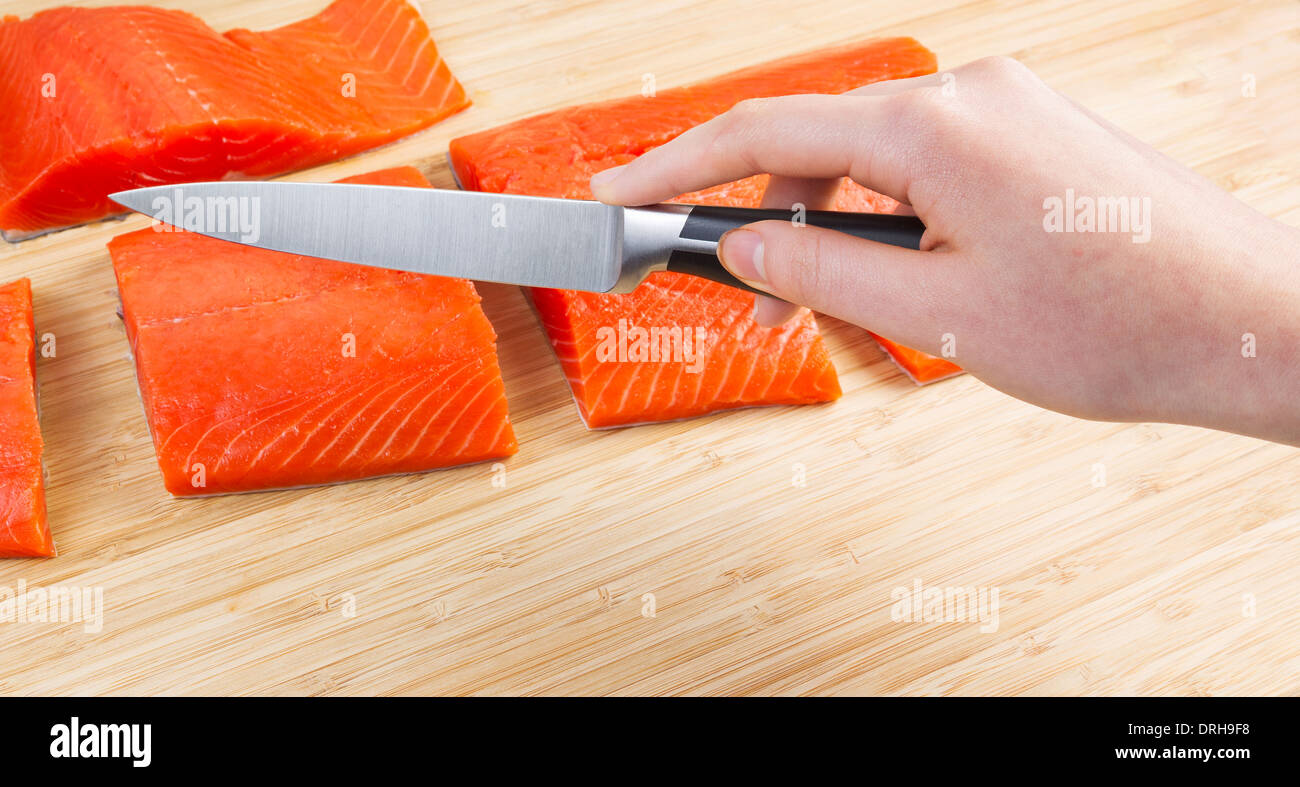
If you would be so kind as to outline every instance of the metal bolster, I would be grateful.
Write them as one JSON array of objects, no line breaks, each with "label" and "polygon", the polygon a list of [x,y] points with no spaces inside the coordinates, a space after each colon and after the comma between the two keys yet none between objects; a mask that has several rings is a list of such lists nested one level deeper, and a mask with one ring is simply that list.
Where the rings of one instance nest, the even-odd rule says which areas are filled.
[{"label": "metal bolster", "polygon": [[652,272],[666,270],[671,252],[680,251],[716,254],[716,242],[682,238],[680,236],[692,208],[688,205],[655,205],[653,206],[624,208],[623,237],[621,275],[610,292],[619,293],[631,292]]}]

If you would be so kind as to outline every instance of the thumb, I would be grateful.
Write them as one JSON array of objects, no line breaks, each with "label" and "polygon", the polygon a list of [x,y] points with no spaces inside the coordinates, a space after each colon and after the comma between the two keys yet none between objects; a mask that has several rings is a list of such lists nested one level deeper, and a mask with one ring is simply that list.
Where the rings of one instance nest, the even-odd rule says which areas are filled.
[{"label": "thumb", "polygon": [[964,301],[959,295],[969,278],[956,254],[900,248],[830,230],[784,221],[762,221],[728,232],[719,240],[719,256],[726,269],[745,282],[778,297],[846,321],[920,349],[937,349],[942,334],[938,324],[950,324],[958,317],[953,313]]}]

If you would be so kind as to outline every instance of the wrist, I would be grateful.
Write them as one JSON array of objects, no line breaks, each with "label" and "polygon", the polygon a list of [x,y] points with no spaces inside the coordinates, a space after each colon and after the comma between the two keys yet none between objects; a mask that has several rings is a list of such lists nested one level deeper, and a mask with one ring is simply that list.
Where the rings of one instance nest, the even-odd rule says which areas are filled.
[{"label": "wrist", "polygon": [[1159,404],[1160,420],[1196,425],[1300,445],[1300,231],[1256,215],[1256,221],[1236,225],[1237,232],[1214,247],[1202,250],[1199,264],[1192,268],[1200,278],[1190,302],[1186,338],[1175,337],[1173,352],[1183,370],[1177,383],[1168,387],[1166,400]]}]

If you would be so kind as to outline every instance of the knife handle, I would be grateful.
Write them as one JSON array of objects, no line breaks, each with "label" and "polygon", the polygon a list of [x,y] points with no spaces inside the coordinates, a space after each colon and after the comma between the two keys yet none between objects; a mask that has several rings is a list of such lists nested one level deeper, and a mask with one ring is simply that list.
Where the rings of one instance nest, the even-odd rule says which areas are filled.
[{"label": "knife handle", "polygon": [[[797,215],[785,209],[756,209],[710,206],[689,206],[689,213],[677,237],[686,243],[676,244],[668,259],[667,270],[701,277],[747,291],[766,294],[745,284],[731,275],[721,263],[716,252],[717,243],[725,232],[759,221],[770,220],[790,221]],[[926,226],[915,216],[826,211],[807,211],[803,216],[807,225],[841,232],[867,240],[913,249],[918,249]]]}]

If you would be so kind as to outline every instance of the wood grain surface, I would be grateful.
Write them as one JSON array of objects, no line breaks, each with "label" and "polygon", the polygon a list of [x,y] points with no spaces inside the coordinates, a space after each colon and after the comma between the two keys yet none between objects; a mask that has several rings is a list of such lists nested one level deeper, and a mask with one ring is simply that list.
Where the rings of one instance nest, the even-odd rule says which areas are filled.
[{"label": "wood grain surface", "polygon": [[[57,336],[57,356],[38,360],[52,527],[60,555],[51,561],[0,561],[0,586],[102,588],[104,624],[0,622],[0,694],[1300,694],[1300,457],[1295,449],[1185,427],[1090,423],[1043,411],[963,377],[916,389],[858,328],[823,319],[846,396],[830,406],[741,411],[698,420],[591,434],[583,428],[544,336],[516,287],[483,286],[521,447],[498,486],[488,465],[303,490],[177,501],[164,492],[138,400],[105,243],[114,234],[146,225],[140,218],[79,228],[0,249],[0,278],[32,277],[40,332]],[[938,53],[942,69],[997,52],[1019,56],[1051,84],[1272,216],[1300,225],[1300,3],[1276,2],[808,2],[427,2],[419,3],[441,48],[476,103],[467,112],[392,146],[295,176],[320,181],[411,162],[441,186],[452,185],[444,154],[451,137],[563,105],[636,93],[646,73],[666,88],[783,55],[876,35],[912,34]],[[895,589],[927,588],[983,587],[999,591],[998,624],[895,621]],[[192,10],[217,28],[274,26],[315,13],[325,1],[188,0],[158,4]],[[0,2],[0,13],[28,15],[50,1]]]}]

